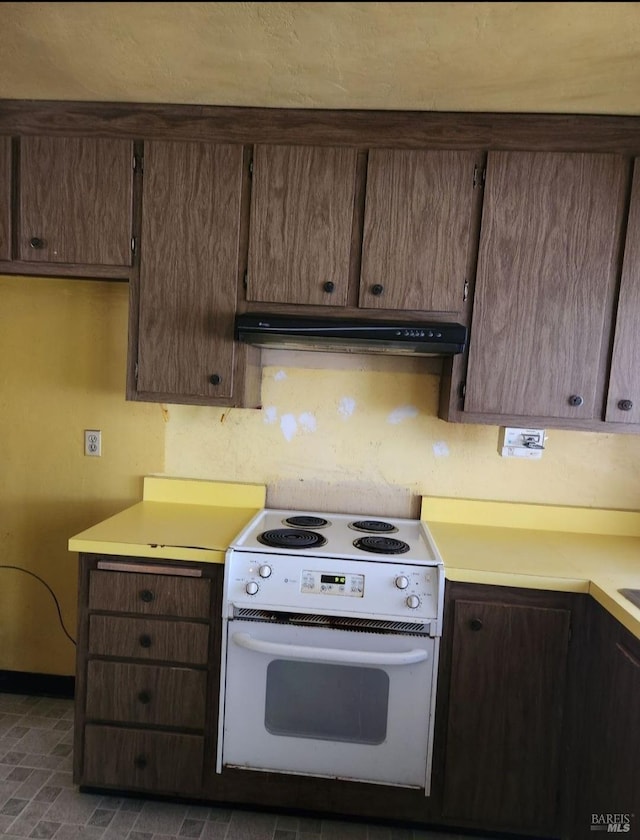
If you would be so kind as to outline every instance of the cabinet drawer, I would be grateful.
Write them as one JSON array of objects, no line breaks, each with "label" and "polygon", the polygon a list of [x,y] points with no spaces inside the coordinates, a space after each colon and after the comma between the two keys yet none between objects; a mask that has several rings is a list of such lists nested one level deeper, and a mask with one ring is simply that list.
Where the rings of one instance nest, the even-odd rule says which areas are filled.
[{"label": "cabinet drawer", "polygon": [[177,667],[142,665],[100,661],[88,662],[86,712],[86,718],[181,728],[203,729],[205,721],[206,687],[207,672]]},{"label": "cabinet drawer", "polygon": [[191,622],[181,621],[167,621],[116,616],[91,615],[89,622],[89,654],[122,658],[148,659],[198,665],[206,665],[208,658],[209,625]]},{"label": "cabinet drawer", "polygon": [[210,607],[210,580],[161,575],[95,570],[90,573],[89,596],[89,609],[109,611],[208,619]]},{"label": "cabinet drawer", "polygon": [[201,792],[204,746],[204,737],[105,726],[87,725],[85,731],[84,758],[82,778],[82,785],[109,786],[124,789],[136,789],[168,794],[197,795]]}]

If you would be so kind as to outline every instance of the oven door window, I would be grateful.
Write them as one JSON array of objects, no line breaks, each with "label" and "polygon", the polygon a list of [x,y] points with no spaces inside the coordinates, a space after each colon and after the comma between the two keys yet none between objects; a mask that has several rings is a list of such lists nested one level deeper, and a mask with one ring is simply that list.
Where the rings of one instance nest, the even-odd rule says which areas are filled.
[{"label": "oven door window", "polygon": [[270,734],[363,744],[380,744],[386,739],[389,697],[389,677],[383,670],[369,667],[358,667],[321,663],[275,659],[267,667],[266,682],[265,727]]}]

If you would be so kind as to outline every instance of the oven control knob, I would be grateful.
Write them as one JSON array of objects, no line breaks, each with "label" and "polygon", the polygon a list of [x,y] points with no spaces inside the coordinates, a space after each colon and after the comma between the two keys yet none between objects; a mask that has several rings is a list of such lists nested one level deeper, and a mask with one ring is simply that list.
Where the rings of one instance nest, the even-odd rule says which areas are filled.
[{"label": "oven control knob", "polygon": [[409,581],[407,577],[403,575],[401,575],[395,578],[395,585],[397,588],[402,590],[407,588],[409,584]]},{"label": "oven control knob", "polygon": [[245,589],[246,593],[250,595],[254,595],[258,592],[259,588],[258,583],[254,581],[250,581],[246,584]]},{"label": "oven control knob", "polygon": [[260,577],[265,578],[271,577],[272,572],[272,568],[268,565],[261,565],[258,570]]},{"label": "oven control knob", "polygon": [[411,595],[407,597],[406,602],[407,606],[412,609],[417,609],[420,605],[420,598],[416,595]]}]

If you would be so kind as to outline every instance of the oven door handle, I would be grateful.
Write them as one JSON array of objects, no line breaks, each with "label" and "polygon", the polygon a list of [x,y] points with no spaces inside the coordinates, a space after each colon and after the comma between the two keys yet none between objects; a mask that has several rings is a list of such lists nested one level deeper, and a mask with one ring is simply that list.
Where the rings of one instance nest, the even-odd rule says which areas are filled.
[{"label": "oven door handle", "polygon": [[407,665],[425,661],[428,657],[428,651],[424,649],[415,649],[399,652],[348,650],[276,643],[256,638],[247,633],[233,633],[231,637],[236,645],[256,652],[294,659],[369,665]]}]

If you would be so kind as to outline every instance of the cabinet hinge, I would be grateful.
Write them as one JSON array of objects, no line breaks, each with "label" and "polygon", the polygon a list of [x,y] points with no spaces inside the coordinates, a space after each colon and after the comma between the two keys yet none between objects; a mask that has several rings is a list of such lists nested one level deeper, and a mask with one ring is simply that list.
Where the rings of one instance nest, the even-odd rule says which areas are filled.
[{"label": "cabinet hinge", "polygon": [[137,245],[137,241],[135,237],[132,237],[131,242],[131,250],[132,254],[135,254],[136,252]]},{"label": "cabinet hinge", "polygon": [[468,280],[464,280],[463,297],[463,302],[465,302],[468,300],[469,284]]},{"label": "cabinet hinge", "polygon": [[249,175],[252,179],[254,168],[253,160],[252,158],[249,162]]},{"label": "cabinet hinge", "polygon": [[248,285],[248,273],[249,272],[245,271],[243,277],[243,286],[245,290],[247,289]]},{"label": "cabinet hinge", "polygon": [[473,187],[475,188],[478,186],[484,186],[486,177],[486,167],[479,167],[478,165],[474,165],[473,182]]},{"label": "cabinet hinge", "polygon": [[459,396],[463,401],[466,395],[466,382],[461,382],[459,386]]},{"label": "cabinet hinge", "polygon": [[134,154],[133,159],[133,168],[132,166],[134,172],[138,172],[143,173],[143,156],[136,154]]},{"label": "cabinet hinge", "polygon": [[138,363],[136,360],[134,370],[134,378],[137,384],[138,378]]}]

